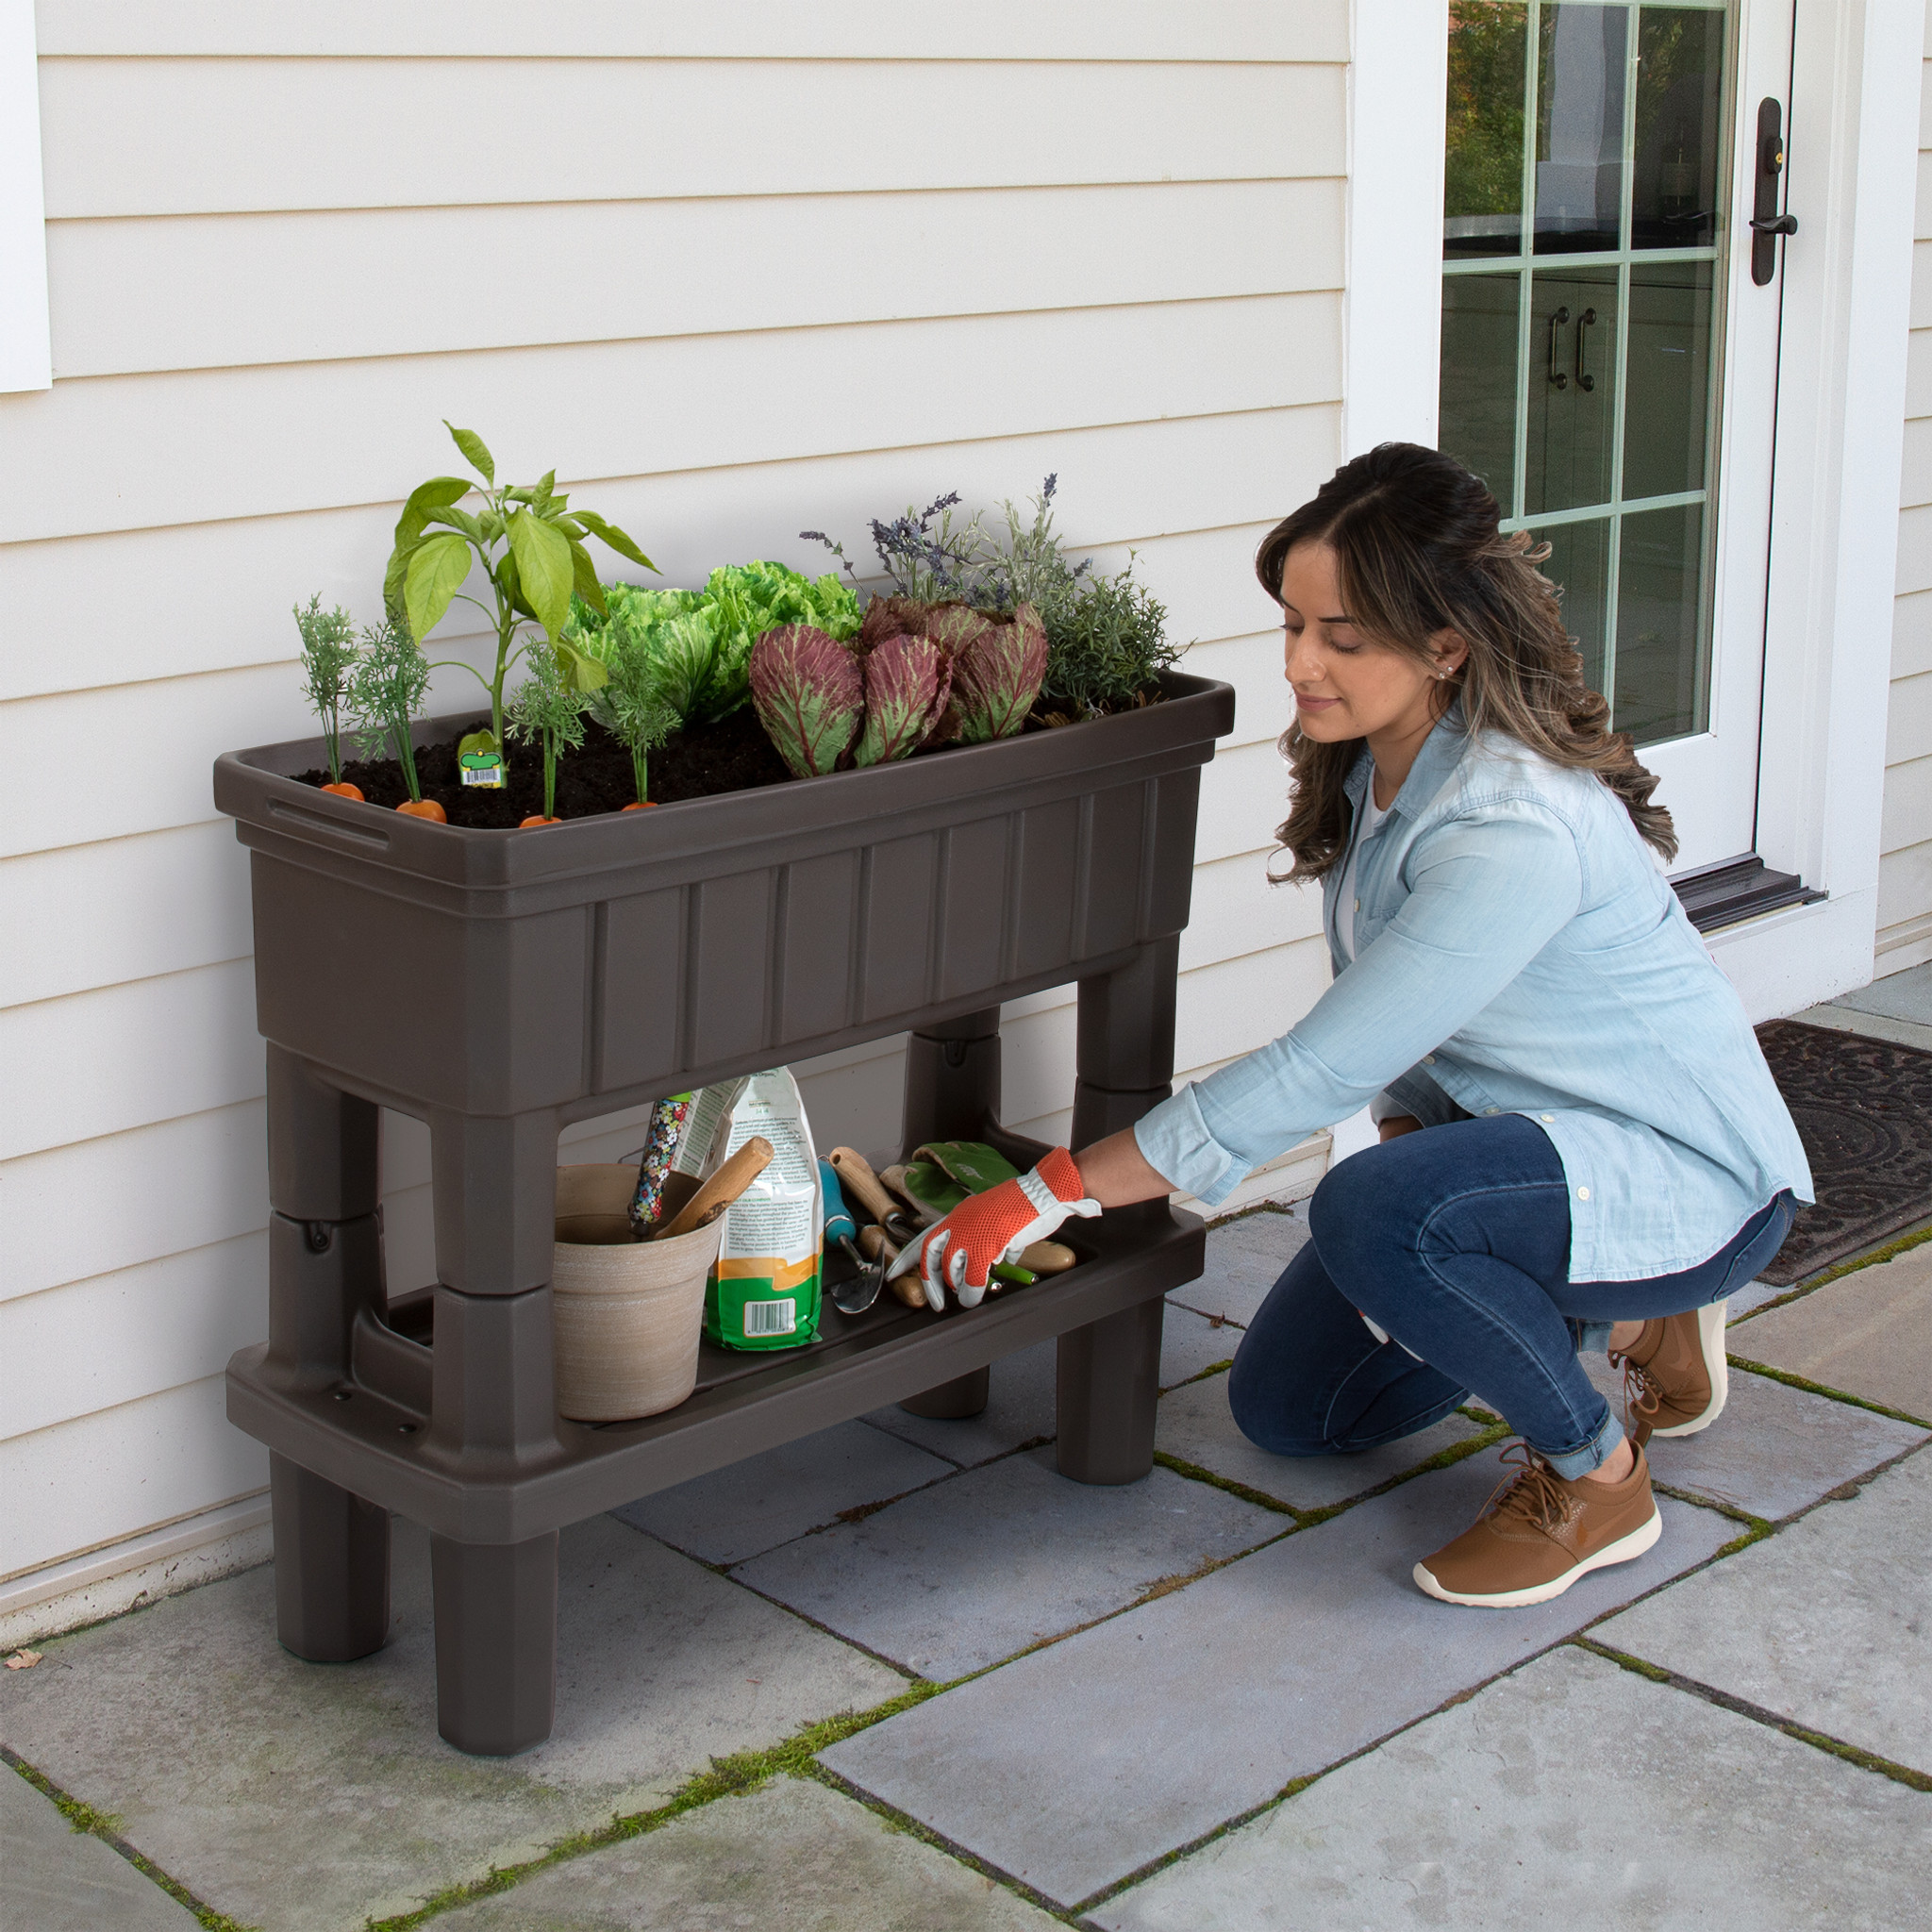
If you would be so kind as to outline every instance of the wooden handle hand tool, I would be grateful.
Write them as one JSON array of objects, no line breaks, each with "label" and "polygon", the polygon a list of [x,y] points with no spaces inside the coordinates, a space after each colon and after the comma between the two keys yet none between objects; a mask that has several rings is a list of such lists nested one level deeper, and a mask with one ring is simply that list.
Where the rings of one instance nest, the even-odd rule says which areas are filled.
[{"label": "wooden handle hand tool", "polygon": [[828,1158],[846,1193],[875,1221],[882,1223],[897,1205],[885,1190],[864,1157],[849,1147],[840,1146],[833,1149]]},{"label": "wooden handle hand tool", "polygon": [[720,1215],[770,1163],[775,1150],[766,1139],[754,1136],[714,1172],[670,1222],[650,1231],[648,1240],[669,1240],[696,1230]]}]

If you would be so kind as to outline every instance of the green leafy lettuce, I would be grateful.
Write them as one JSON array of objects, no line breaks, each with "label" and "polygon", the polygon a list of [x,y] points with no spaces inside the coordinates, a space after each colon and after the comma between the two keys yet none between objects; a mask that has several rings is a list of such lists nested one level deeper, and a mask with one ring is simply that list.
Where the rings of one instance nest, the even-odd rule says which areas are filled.
[{"label": "green leafy lettuce", "polygon": [[860,609],[854,592],[831,574],[813,580],[776,562],[756,561],[713,570],[703,591],[646,590],[620,582],[603,586],[608,615],[602,617],[580,600],[574,612],[574,627],[590,652],[604,661],[649,659],[656,691],[685,727],[722,720],[750,699],[749,662],[757,639],[781,625],[807,625],[841,641],[858,632]]}]

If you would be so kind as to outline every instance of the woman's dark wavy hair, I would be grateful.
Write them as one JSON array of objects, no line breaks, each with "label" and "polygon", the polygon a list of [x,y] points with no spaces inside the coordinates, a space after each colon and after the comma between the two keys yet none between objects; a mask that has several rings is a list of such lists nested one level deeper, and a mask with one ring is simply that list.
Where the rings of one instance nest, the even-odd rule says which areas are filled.
[{"label": "woman's dark wavy hair", "polygon": [[[1636,760],[1629,736],[1607,731],[1608,704],[1584,683],[1581,656],[1563,624],[1556,587],[1535,567],[1551,554],[1524,532],[1501,534],[1499,506],[1482,481],[1453,458],[1418,445],[1390,441],[1349,462],[1264,540],[1256,558],[1259,582],[1277,602],[1287,556],[1298,543],[1324,542],[1335,550],[1345,610],[1361,634],[1434,669],[1431,636],[1451,628],[1467,643],[1468,658],[1438,692],[1443,708],[1459,693],[1468,730],[1503,732],[1557,766],[1592,771],[1621,799],[1640,835],[1668,860],[1678,849],[1670,813],[1650,800],[1658,779]],[[1287,880],[1317,880],[1341,859],[1352,817],[1342,784],[1359,751],[1358,741],[1321,742],[1303,736],[1296,722],[1279,740],[1294,777],[1291,811],[1275,835],[1293,862]]]}]

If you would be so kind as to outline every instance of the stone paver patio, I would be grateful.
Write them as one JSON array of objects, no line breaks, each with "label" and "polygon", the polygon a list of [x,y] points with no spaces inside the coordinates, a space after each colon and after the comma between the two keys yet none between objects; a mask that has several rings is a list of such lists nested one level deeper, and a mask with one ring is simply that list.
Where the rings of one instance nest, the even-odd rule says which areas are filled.
[{"label": "stone paver patio", "polygon": [[[1052,1347],[998,1364],[986,1414],[955,1424],[886,1411],[582,1525],[564,1538],[558,1724],[549,1743],[508,1762],[462,1757],[435,1736],[425,1539],[398,1524],[394,1630],[383,1653],[349,1667],[302,1665],[275,1643],[271,1573],[252,1570],[42,1645],[40,1664],[0,1676],[0,1924],[8,1932],[140,1932],[174,1926],[331,1932],[422,1924],[469,1932],[783,1926],[787,1932],[1005,1931],[1058,1924],[1142,1932],[1220,1927],[1874,1926],[1932,1924],[1932,1244],[1753,1313],[1763,1291],[1732,1310],[1732,1397],[1710,1432],[1652,1449],[1667,1530],[1655,1551],[1527,1613],[1458,1611],[1418,1593],[1408,1565],[1468,1521],[1496,1480],[1501,1427],[1478,1407],[1370,1457],[1295,1463],[1261,1455],[1233,1429],[1223,1365],[1307,1226],[1303,1211],[1262,1210],[1211,1231],[1208,1274],[1171,1298],[1155,1474],[1124,1490],[1082,1489],[1054,1470]],[[1932,1041],[1906,987],[1871,1010]]]}]

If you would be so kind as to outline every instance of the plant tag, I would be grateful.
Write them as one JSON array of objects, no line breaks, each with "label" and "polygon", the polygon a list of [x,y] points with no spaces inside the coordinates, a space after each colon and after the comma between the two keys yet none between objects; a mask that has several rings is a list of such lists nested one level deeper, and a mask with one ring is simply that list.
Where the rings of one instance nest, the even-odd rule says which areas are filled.
[{"label": "plant tag", "polygon": [[505,784],[504,763],[500,754],[492,752],[464,752],[458,755],[462,784],[466,787],[502,789]]}]

